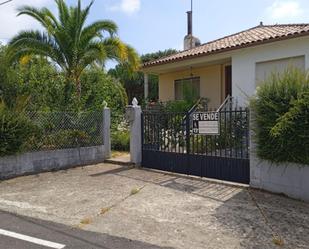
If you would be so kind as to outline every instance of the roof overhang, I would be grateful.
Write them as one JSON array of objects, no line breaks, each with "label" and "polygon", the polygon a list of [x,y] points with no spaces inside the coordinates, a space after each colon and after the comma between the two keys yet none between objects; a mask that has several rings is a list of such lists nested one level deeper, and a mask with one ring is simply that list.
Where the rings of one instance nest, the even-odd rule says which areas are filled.
[{"label": "roof overhang", "polygon": [[155,65],[150,67],[143,67],[141,70],[142,72],[150,74],[162,74],[171,72],[175,72],[189,69],[194,68],[199,68],[213,65],[222,64],[226,64],[231,62],[231,57],[233,53],[229,52],[225,53],[217,54],[212,55],[202,56],[185,60],[178,61],[171,63],[167,63],[159,65]]}]

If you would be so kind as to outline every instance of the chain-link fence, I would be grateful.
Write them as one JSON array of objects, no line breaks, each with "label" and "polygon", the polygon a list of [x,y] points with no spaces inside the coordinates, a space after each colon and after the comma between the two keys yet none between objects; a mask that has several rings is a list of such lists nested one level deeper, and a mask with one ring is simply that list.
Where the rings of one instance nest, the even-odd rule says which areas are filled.
[{"label": "chain-link fence", "polygon": [[103,145],[103,111],[98,111],[96,112],[43,112],[29,113],[28,115],[33,123],[33,136],[25,143],[25,151],[31,151],[50,150],[74,148]]}]

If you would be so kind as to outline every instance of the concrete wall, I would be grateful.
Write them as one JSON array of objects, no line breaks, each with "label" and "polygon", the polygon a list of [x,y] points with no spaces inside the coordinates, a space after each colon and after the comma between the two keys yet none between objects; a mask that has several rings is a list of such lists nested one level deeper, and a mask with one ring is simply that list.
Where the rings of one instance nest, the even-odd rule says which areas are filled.
[{"label": "concrete wall", "polygon": [[250,128],[251,126],[250,151],[250,186],[254,188],[265,190],[276,193],[283,194],[293,198],[302,200],[309,201],[309,165],[300,165],[291,163],[287,163],[275,164],[269,161],[263,160],[258,157],[256,151],[256,144],[254,140],[254,129],[255,121],[251,112]]},{"label": "concrete wall", "polygon": [[106,151],[105,146],[97,146],[93,147],[87,147],[81,148],[69,149],[50,151],[43,151],[21,154],[22,155],[2,157],[0,159],[0,180],[24,175],[38,173],[42,172],[59,170],[68,168],[73,167],[102,162],[106,159]]},{"label": "concrete wall", "polygon": [[110,130],[110,108],[104,108],[103,115],[102,139],[104,145],[98,146],[77,148],[48,151],[43,151],[33,152],[12,156],[0,157],[0,180],[30,174],[34,174],[47,171],[52,171],[85,165],[103,162],[106,159],[110,157],[111,153]]},{"label": "concrete wall", "polygon": [[200,77],[200,96],[208,98],[210,101],[210,107],[218,107],[222,102],[222,92],[224,92],[222,89],[223,85],[222,81],[223,81],[222,75],[223,65],[214,65],[210,66],[198,68],[193,68],[192,71],[188,70],[179,71],[179,72],[166,73],[159,75],[159,97],[161,101],[175,100],[175,93],[174,84],[175,80],[177,80],[190,77],[191,73],[192,73],[194,77]]},{"label": "concrete wall", "polygon": [[256,64],[259,63],[269,61],[278,60],[286,58],[301,56],[305,56],[305,69],[309,69],[309,37],[303,37],[277,42],[271,43],[255,47],[238,50],[232,53],[232,85],[233,96],[237,97],[240,104],[245,105],[247,104],[248,97],[249,97],[255,94],[256,86]]}]

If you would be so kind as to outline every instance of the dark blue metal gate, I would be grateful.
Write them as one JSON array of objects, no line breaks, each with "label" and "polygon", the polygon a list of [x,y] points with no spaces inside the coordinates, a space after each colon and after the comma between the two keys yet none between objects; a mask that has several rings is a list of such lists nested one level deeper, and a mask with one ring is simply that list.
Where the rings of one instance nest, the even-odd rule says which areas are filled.
[{"label": "dark blue metal gate", "polygon": [[219,112],[220,120],[220,135],[197,135],[192,133],[192,121],[191,117],[192,113],[177,113],[149,111],[144,111],[142,115],[142,167],[149,168],[178,173],[218,179],[248,184],[250,178],[249,155],[249,109],[235,108],[232,110],[222,110]]}]

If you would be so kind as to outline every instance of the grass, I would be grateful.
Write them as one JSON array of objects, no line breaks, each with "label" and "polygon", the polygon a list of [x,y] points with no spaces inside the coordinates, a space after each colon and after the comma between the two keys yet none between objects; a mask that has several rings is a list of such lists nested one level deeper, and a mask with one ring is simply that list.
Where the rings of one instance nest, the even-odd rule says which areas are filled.
[{"label": "grass", "polygon": [[112,151],[112,158],[114,158],[124,156],[128,154],[129,154],[129,152],[117,151]]},{"label": "grass", "polygon": [[284,242],[282,238],[280,237],[275,237],[274,235],[273,239],[273,243],[276,245],[281,247],[284,246]]},{"label": "grass", "polygon": [[139,188],[134,188],[132,189],[130,194],[133,195],[138,194],[139,193],[141,189]]},{"label": "grass", "polygon": [[92,223],[92,219],[90,218],[85,218],[81,220],[80,223],[82,225],[88,225]]},{"label": "grass", "polygon": [[103,215],[109,211],[110,211],[111,207],[104,207],[106,208],[101,208],[100,213],[100,215]]}]

